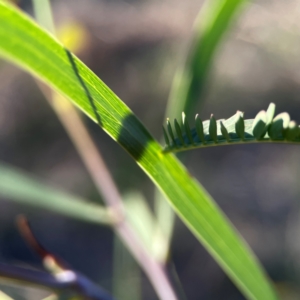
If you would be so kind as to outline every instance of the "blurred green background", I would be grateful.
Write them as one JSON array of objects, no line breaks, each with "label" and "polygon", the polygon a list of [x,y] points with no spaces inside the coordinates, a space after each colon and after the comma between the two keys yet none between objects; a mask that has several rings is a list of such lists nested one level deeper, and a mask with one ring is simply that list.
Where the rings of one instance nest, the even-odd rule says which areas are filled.
[{"label": "blurred green background", "polygon": [[[161,136],[165,110],[172,80],[177,67],[183,60],[191,40],[193,23],[203,3],[199,0],[139,0],[126,1],[116,0],[51,0],[56,27],[81,33],[79,56],[137,115],[158,140]],[[199,180],[214,198],[237,228],[256,254],[281,293],[283,299],[299,299],[300,267],[299,203],[300,153],[298,146],[274,145],[248,145],[199,149],[187,153],[185,163],[191,174]],[[238,110],[245,111],[245,118],[253,118],[260,109],[266,109],[270,102],[275,102],[278,112],[288,111],[294,120],[300,121],[299,99],[300,85],[300,2],[295,0],[251,1],[224,39],[216,54],[202,97],[202,105],[197,112],[202,119],[208,119],[212,112],[216,118],[228,118]],[[66,133],[31,77],[8,63],[0,61],[0,160],[32,173],[44,182],[91,200],[98,201],[98,193]],[[25,244],[15,227],[15,217],[21,213],[25,213],[32,225],[34,231],[46,248],[60,256],[76,269],[109,290],[113,289],[113,270],[118,261],[113,255],[115,242],[112,230],[108,227],[102,227],[68,219],[47,211],[16,204],[2,197],[0,213],[0,258],[2,262],[40,267],[40,261]],[[177,219],[171,245],[168,269],[175,284],[178,276],[187,299],[245,299],[181,221]],[[153,208],[154,186],[125,151],[124,151],[93,123],[85,118],[85,122],[101,152],[121,192],[125,193],[135,190],[140,190]],[[127,259],[128,267],[124,267],[123,274],[125,283],[121,299],[139,300],[140,295],[130,296],[130,286],[142,285],[142,300],[158,299],[146,277],[135,269]],[[14,288],[15,293],[27,299],[40,299],[48,295],[32,289],[21,290]],[[31,1],[21,0],[18,5],[32,15]],[[0,290],[6,291],[7,287],[1,285]]]}]

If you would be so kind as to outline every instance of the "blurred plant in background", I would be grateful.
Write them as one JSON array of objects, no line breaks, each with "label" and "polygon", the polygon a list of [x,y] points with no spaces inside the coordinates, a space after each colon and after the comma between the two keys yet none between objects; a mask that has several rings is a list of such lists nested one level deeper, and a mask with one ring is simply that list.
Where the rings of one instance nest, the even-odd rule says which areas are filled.
[{"label": "blurred plant in background", "polygon": [[[84,199],[98,200],[97,190],[111,186],[99,181],[99,167],[96,147],[100,148],[105,162],[113,176],[122,196],[127,222],[159,266],[164,264],[179,297],[190,299],[244,299],[179,220],[173,229],[174,218],[166,201],[157,196],[149,182],[132,161],[86,118],[77,114],[69,103],[60,96],[41,86],[42,91],[67,127],[75,129],[73,140],[81,154],[89,172],[85,171],[81,162],[56,118],[40,100],[43,96],[30,77],[1,61],[0,77],[1,105],[0,127],[1,160],[42,177],[45,184],[38,183],[28,175],[4,165],[0,170],[2,202],[1,219],[1,259],[6,262],[40,266],[40,262],[31,255],[18,236],[12,222],[15,215],[22,211],[28,216],[37,235],[47,247],[69,262],[72,266],[114,294],[117,299],[154,299],[155,295],[147,280],[120,241],[106,228],[75,221],[76,218],[91,222],[111,224],[119,220],[112,210],[107,210],[94,203],[86,204]],[[159,138],[168,91],[179,57],[184,51],[189,53],[187,61],[179,67],[171,90],[167,116],[173,118],[184,109],[189,119],[195,112],[196,102],[202,106],[201,118],[213,111],[219,117],[228,118],[239,108],[252,116],[269,102],[276,102],[280,110],[292,111],[292,119],[300,119],[295,108],[298,100],[299,26],[296,21],[299,11],[294,1],[283,1],[253,3],[244,10],[239,10],[245,1],[206,1],[197,19],[194,36],[190,35],[192,23],[202,4],[197,1],[166,1],[161,2],[89,1],[52,1],[58,36],[65,46],[74,52],[124,100],[155,135]],[[299,248],[297,235],[299,207],[295,200],[299,194],[297,179],[299,164],[297,147],[244,145],[228,149],[223,148],[195,151],[183,158],[192,175],[201,181],[243,235],[268,271],[283,299],[297,299],[299,276],[298,256]],[[1,290],[15,299],[42,299],[40,291],[1,286]],[[81,119],[86,124],[97,145],[83,138],[88,133],[76,125]],[[238,11],[243,11],[239,22],[232,29],[225,42],[223,38]],[[48,17],[46,7],[35,7],[45,25]],[[48,187],[47,182],[81,196],[75,197]],[[16,1],[22,8],[31,13],[31,3],[27,1]],[[64,216],[36,209],[36,205],[58,212]],[[110,208],[119,209],[118,203],[109,202]],[[179,45],[188,45],[188,40],[192,41],[188,50]],[[37,5],[48,2],[36,0]],[[17,205],[7,200],[18,200]],[[34,204],[27,208],[22,203]]]}]

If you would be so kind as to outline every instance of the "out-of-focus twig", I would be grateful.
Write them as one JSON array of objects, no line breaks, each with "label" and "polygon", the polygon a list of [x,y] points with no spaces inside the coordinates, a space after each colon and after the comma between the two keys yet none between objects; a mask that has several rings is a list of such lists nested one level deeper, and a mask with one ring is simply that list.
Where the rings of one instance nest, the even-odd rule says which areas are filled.
[{"label": "out-of-focus twig", "polygon": [[73,142],[93,180],[99,192],[110,209],[115,222],[113,223],[115,231],[128,248],[140,265],[152,283],[157,293],[162,300],[175,300],[177,298],[163,266],[153,258],[149,252],[138,238],[134,231],[125,217],[122,199],[99,152],[94,144],[76,110],[70,102],[55,92],[51,99],[47,98],[49,102],[57,114]]},{"label": "out-of-focus twig", "polygon": [[[114,225],[114,229],[124,243],[147,275],[158,295],[161,300],[176,300],[177,297],[170,282],[163,266],[158,262],[154,258],[139,239],[127,220],[125,214],[121,196],[104,162],[100,153],[97,149],[93,141],[85,127],[77,112],[71,103],[59,94],[50,91],[46,86],[39,84],[46,98],[56,113],[65,128],[82,159],[90,175],[103,199],[111,210],[117,222]],[[42,25],[48,26],[43,23],[43,18],[39,16],[39,12],[37,9],[36,16]],[[52,17],[50,7],[48,4],[48,14]],[[38,2],[43,0],[34,0]]]},{"label": "out-of-focus twig", "polygon": [[74,145],[85,165],[96,187],[106,203],[112,210],[114,214],[119,220],[123,218],[124,211],[120,195],[103,160],[99,151],[96,147],[89,134],[79,115],[72,104],[62,96],[55,92],[53,92],[44,85],[40,83],[38,84],[46,98],[66,130]]},{"label": "out-of-focus twig", "polygon": [[43,262],[46,268],[53,274],[59,273],[63,270],[69,269],[69,266],[62,260],[45,249],[35,236],[26,217],[23,215],[19,215],[21,216],[18,216],[16,221],[18,229],[23,238],[31,249],[37,254],[39,255]]},{"label": "out-of-focus twig", "polygon": [[51,92],[46,86],[42,86],[42,90],[44,94],[64,126],[72,141],[80,155],[96,186],[103,199],[111,210],[112,215],[116,222],[113,223],[115,231],[120,237],[147,275],[154,287],[161,300],[176,300],[177,297],[168,278],[164,267],[151,256],[149,251],[145,247],[138,238],[126,219],[124,213],[124,209],[121,196],[118,191],[102,158],[100,153],[93,142],[77,112],[70,102],[55,92],[51,97]]},{"label": "out-of-focus twig", "polygon": [[58,257],[44,248],[35,236],[32,231],[28,221],[25,216],[21,215],[17,219],[18,228],[22,236],[32,250],[40,256],[45,266],[51,274],[46,273],[13,266],[7,266],[0,263],[0,277],[14,280],[19,282],[28,284],[29,283],[43,287],[47,287],[53,289],[59,293],[64,292],[70,292],[79,295],[84,299],[95,300],[114,300],[106,291],[96,285],[83,275],[71,269],[68,264]]}]

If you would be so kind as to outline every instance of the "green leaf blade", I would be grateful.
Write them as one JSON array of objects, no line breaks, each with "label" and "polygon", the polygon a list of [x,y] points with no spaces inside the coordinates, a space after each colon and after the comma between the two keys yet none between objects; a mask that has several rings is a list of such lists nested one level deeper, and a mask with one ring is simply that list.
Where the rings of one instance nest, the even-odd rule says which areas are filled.
[{"label": "green leaf blade", "polygon": [[269,136],[274,140],[280,140],[284,139],[284,134],[288,127],[290,122],[290,118],[289,114],[284,112],[276,116],[273,120],[268,130]]},{"label": "green leaf blade", "polygon": [[290,141],[292,141],[296,139],[299,133],[297,123],[293,121],[291,121],[290,120],[289,125],[287,129],[285,134],[285,138]]},{"label": "green leaf blade", "polygon": [[27,205],[36,206],[45,209],[50,210],[63,215],[84,221],[96,223],[112,224],[113,222],[112,216],[108,212],[108,210],[91,202],[86,201],[80,198],[54,188],[40,182],[30,175],[17,169],[4,164],[0,164],[0,196],[1,196],[19,203]]},{"label": "green leaf blade", "polygon": [[245,125],[243,115],[241,112],[238,112],[237,115],[237,119],[235,124],[235,128],[236,132],[240,139],[244,140],[245,130]]},{"label": "green leaf blade", "polygon": [[200,118],[198,114],[197,114],[195,118],[196,131],[199,138],[202,143],[205,144],[205,140],[203,126],[202,120]]},{"label": "green leaf blade", "polygon": [[174,122],[174,126],[178,137],[181,143],[181,145],[185,145],[185,144],[182,133],[180,126],[177,120],[175,118]]},{"label": "green leaf blade", "polygon": [[218,142],[217,131],[217,124],[216,120],[213,115],[211,115],[209,125],[209,134],[212,140],[216,143]]},{"label": "green leaf blade", "polygon": [[199,101],[203,101],[202,94],[213,63],[213,60],[217,51],[228,31],[230,27],[234,22],[239,13],[246,7],[247,0],[207,0],[198,15],[194,30],[194,38],[191,44],[188,55],[184,64],[179,67],[174,77],[170,94],[167,111],[167,115],[173,118],[178,117],[183,110],[189,118],[192,113],[193,114],[199,104]]},{"label": "green leaf blade", "polygon": [[188,121],[184,112],[182,112],[182,124],[184,128],[185,132],[186,135],[190,144],[194,144],[194,141],[192,136],[190,127]]},{"label": "green leaf blade", "polygon": [[42,80],[74,102],[79,108],[96,122],[115,140],[126,149],[153,181],[167,197],[173,207],[186,224],[218,262],[246,296],[250,299],[272,300],[278,298],[260,266],[239,235],[209,195],[196,180],[192,178],[178,160],[171,154],[163,154],[160,146],[151,136],[141,123],[124,103],[93,73],[82,63],[53,38],[28,18],[10,5],[0,2],[0,55],[22,67]]},{"label": "green leaf blade", "polygon": [[267,131],[267,116],[265,111],[260,111],[256,116],[254,120],[252,128],[254,137],[258,140],[262,139],[265,135]]},{"label": "green leaf blade", "polygon": [[221,132],[223,136],[227,141],[228,142],[230,142],[231,139],[228,133],[227,129],[224,125],[222,121],[220,122],[221,126]]},{"label": "green leaf blade", "polygon": [[271,123],[274,117],[275,113],[276,107],[274,103],[270,103],[270,104],[266,112],[266,121],[268,127]]}]

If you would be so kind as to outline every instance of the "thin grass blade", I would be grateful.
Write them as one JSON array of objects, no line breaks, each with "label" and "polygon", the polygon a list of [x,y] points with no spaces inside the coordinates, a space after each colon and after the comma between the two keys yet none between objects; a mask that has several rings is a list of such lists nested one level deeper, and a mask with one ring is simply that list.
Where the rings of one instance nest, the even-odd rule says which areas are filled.
[{"label": "thin grass blade", "polygon": [[112,216],[107,209],[93,203],[54,188],[42,183],[29,174],[5,164],[0,164],[0,195],[6,199],[14,201],[19,203],[38,207],[58,213],[68,217],[70,217],[89,222],[104,224],[112,224],[113,220]]},{"label": "thin grass blade", "polygon": [[68,98],[93,120],[99,124],[111,137],[124,147],[166,196],[175,210],[185,223],[212,255],[245,295],[250,299],[277,299],[276,293],[253,254],[210,196],[198,182],[191,177],[179,161],[172,154],[163,154],[160,146],[152,137],[143,125],[125,104],[93,73],[78,59],[53,38],[17,9],[0,1],[0,55],[20,66],[34,75]]},{"label": "thin grass blade", "polygon": [[172,118],[178,118],[183,110],[189,118],[199,105],[204,88],[216,53],[220,45],[230,26],[242,11],[247,2],[246,0],[207,0],[200,11],[195,22],[194,35],[187,57],[184,63],[180,65],[174,77],[167,108],[166,115]]}]

